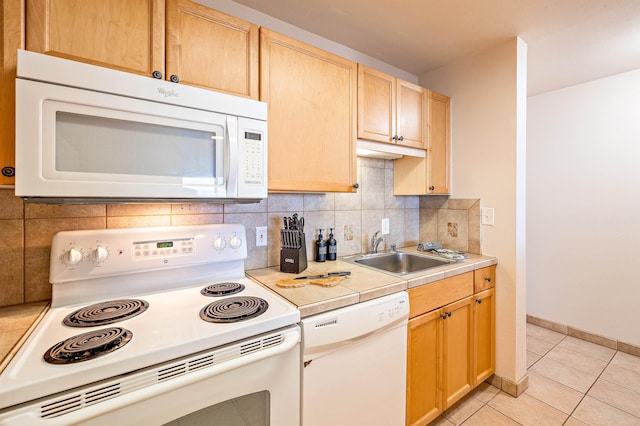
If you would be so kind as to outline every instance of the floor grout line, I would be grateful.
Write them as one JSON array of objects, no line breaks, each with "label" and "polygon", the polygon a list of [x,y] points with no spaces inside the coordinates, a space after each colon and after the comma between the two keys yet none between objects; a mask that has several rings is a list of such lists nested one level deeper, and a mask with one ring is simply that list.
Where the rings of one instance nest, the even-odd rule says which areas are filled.
[{"label": "floor grout line", "polygon": [[[572,419],[580,421],[588,425],[588,423],[573,416],[577,409],[591,390],[599,380],[608,381],[601,377],[607,368],[612,364],[613,360],[620,351],[612,348],[608,348],[614,350],[613,355],[607,360],[605,365],[585,392],[580,391],[543,374],[541,376],[568,388],[578,392],[581,396],[574,408],[568,414],[557,408],[529,394],[526,395],[568,416],[562,423],[564,425]],[[481,402],[481,406],[459,424],[462,426],[471,422],[474,416],[486,406],[506,417],[517,424],[522,425],[521,423],[489,404],[503,391],[488,382],[488,384],[499,391],[486,401],[480,399],[475,396],[472,398]],[[573,336],[565,335],[556,343],[544,340],[537,336],[531,336],[527,335],[527,337],[534,337],[553,345],[542,355],[536,354],[541,356],[527,368],[527,373],[541,360],[549,355],[549,353],[561,344],[566,338]],[[629,412],[621,408],[616,407],[595,397],[590,396],[598,401],[635,418],[640,418]],[[605,361],[601,359],[575,349],[566,349],[596,360]],[[636,393],[634,389],[630,389],[625,386],[620,385],[614,382],[609,382],[627,390]],[[452,421],[444,416],[444,411],[441,415],[449,424],[456,424]],[[607,347],[593,342],[588,342],[598,346]],[[587,375],[591,374],[584,371],[578,370]],[[554,361],[566,366],[568,365],[558,361]],[[545,327],[535,326],[543,329]],[[569,365],[568,367],[576,368]]]},{"label": "floor grout line", "polygon": [[[619,351],[615,350],[613,354],[606,363],[606,364],[589,387],[584,393],[577,391],[582,394],[582,396],[567,418],[563,423],[563,425],[567,423],[573,416],[573,415],[582,402],[604,373],[611,363]],[[537,363],[544,358],[563,341],[569,336],[565,336],[542,356],[526,369],[528,371]],[[633,414],[612,405],[595,397],[591,397],[606,405],[619,410],[636,418],[639,418]],[[557,381],[553,378],[542,375],[545,377],[555,382],[571,388],[571,387]],[[571,350],[594,359],[598,359],[599,358],[594,358],[589,355],[579,351]],[[574,417],[584,423],[587,424],[584,420]],[[622,387],[633,392],[634,391],[623,386]],[[596,343],[588,342],[596,345]],[[537,399],[533,395],[532,398]],[[544,403],[544,401],[537,400],[539,401]],[[602,345],[597,345],[600,346],[607,347]],[[560,362],[560,364],[567,365]],[[589,373],[583,372],[587,374]]]}]

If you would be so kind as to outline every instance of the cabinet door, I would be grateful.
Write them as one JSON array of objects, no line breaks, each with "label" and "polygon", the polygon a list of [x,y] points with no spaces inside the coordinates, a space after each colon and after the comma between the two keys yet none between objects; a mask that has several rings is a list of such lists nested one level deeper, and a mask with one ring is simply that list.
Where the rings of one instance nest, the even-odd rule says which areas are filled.
[{"label": "cabinet door", "polygon": [[397,96],[397,135],[402,138],[396,142],[400,145],[423,149],[427,148],[427,95],[428,91],[420,86],[398,79],[397,80],[396,90]]},{"label": "cabinet door", "polygon": [[358,64],[358,138],[385,143],[394,143],[393,137],[396,133],[396,89],[395,78],[389,75],[371,68]]},{"label": "cabinet door", "polygon": [[23,30],[24,14],[23,0],[3,0],[0,4],[0,23],[2,55],[0,59],[0,100],[0,115],[2,122],[0,126],[0,171],[0,185],[14,185],[13,177],[15,164],[15,89],[16,67],[16,50],[24,47],[24,34]]},{"label": "cabinet door", "polygon": [[269,190],[284,191],[339,192],[353,192],[356,176],[355,142],[356,138],[356,99],[357,67],[355,63],[261,27],[260,38],[260,99],[268,102],[269,162],[268,168]]},{"label": "cabinet door", "polygon": [[407,425],[425,425],[438,416],[442,411],[442,397],[439,372],[442,368],[441,346],[442,338],[442,322],[439,317],[441,310],[436,310],[417,317],[410,320],[408,326],[407,379]]},{"label": "cabinet door", "polygon": [[150,75],[156,70],[164,73],[165,34],[164,29],[164,0],[102,0],[98,1],[76,0],[26,0],[27,7],[26,40],[26,49],[43,53],[144,75]]},{"label": "cabinet door", "polygon": [[172,75],[176,75],[182,83],[222,91],[232,94],[258,99],[258,65],[259,31],[256,25],[222,13],[188,0],[167,0],[167,27],[166,78],[170,79]]},{"label": "cabinet door", "polygon": [[495,371],[495,287],[474,295],[474,333],[473,331],[474,342],[473,371],[474,387],[478,385],[491,376]]},{"label": "cabinet door", "polygon": [[473,339],[472,341],[473,300],[472,296],[442,307],[443,339],[443,409],[451,406],[471,390],[473,381],[472,373]]},{"label": "cabinet door", "polygon": [[448,194],[450,190],[449,186],[450,176],[450,102],[448,97],[428,90],[428,135],[427,142],[428,146],[426,158],[407,156],[394,160],[394,195]]},{"label": "cabinet door", "polygon": [[450,179],[450,98],[432,91],[429,91],[429,126],[428,149],[427,155],[428,163],[428,194],[448,194],[450,191],[449,185]]}]

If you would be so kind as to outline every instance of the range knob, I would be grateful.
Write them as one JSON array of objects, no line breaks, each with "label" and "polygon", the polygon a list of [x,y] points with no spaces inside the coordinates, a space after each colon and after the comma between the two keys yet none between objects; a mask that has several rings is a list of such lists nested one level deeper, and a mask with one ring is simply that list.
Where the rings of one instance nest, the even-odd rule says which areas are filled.
[{"label": "range knob", "polygon": [[234,234],[230,240],[229,244],[232,249],[237,249],[242,245],[242,241],[238,236]]},{"label": "range knob", "polygon": [[96,263],[101,263],[106,260],[109,256],[109,251],[105,248],[101,246],[99,246],[90,252],[89,256],[90,260]]},{"label": "range knob", "polygon": [[61,259],[64,264],[68,266],[75,266],[83,260],[83,255],[82,251],[76,248],[71,248],[66,252],[62,255]]},{"label": "range knob", "polygon": [[219,251],[224,249],[226,245],[226,242],[224,238],[220,236],[217,236],[213,243],[213,247],[217,250]]}]

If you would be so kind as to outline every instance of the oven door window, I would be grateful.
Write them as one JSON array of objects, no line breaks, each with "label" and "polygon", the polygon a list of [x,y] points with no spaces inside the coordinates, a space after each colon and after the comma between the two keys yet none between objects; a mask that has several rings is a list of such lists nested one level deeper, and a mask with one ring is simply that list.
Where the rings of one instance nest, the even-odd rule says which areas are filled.
[{"label": "oven door window", "polygon": [[167,426],[185,426],[208,425],[249,426],[270,426],[269,416],[269,395],[268,391],[263,391],[243,396],[208,407],[174,420],[164,425]]},{"label": "oven door window", "polygon": [[55,171],[59,172],[68,172],[90,174],[137,176],[146,179],[178,177],[211,180],[223,175],[224,143],[224,130],[222,126],[210,125],[206,130],[144,122],[94,116],[63,111],[56,111]]}]

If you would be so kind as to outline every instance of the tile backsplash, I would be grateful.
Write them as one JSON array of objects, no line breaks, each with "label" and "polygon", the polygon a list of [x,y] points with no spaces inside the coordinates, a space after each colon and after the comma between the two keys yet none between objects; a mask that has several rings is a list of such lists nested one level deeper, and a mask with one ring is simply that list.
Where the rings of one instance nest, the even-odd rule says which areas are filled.
[{"label": "tile backsplash", "polygon": [[480,199],[452,199],[447,196],[429,196],[420,198],[420,241],[438,241],[446,248],[472,253],[481,254]]},{"label": "tile backsplash", "polygon": [[[480,253],[480,200],[455,200],[445,196],[393,196],[393,162],[389,160],[358,158],[358,191],[354,193],[298,194],[272,193],[267,199],[255,204],[125,204],[57,205],[26,204],[14,195],[12,188],[0,188],[0,307],[51,299],[51,290],[48,278],[51,239],[55,233],[65,230],[166,226],[219,223],[240,223],[246,226],[248,248],[247,269],[279,265],[280,233],[284,217],[297,213],[305,218],[305,228],[308,258],[313,259],[313,244],[319,228],[323,229],[323,236],[328,237],[328,229],[333,227],[338,249],[338,256],[368,252],[371,236],[381,228],[381,218],[389,218],[390,229],[379,249],[385,250],[395,243],[399,247],[416,245],[419,241],[440,240],[445,247]],[[268,226],[268,246],[255,247],[255,233],[258,226]]]}]

